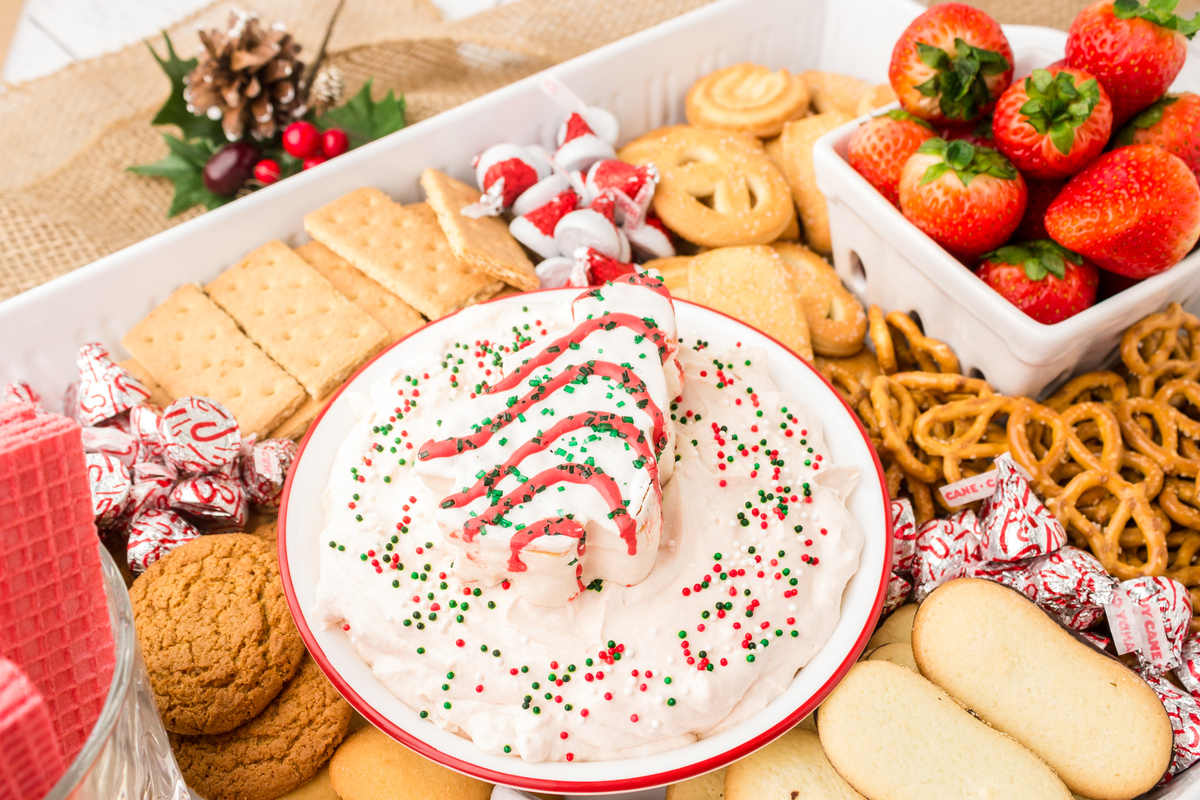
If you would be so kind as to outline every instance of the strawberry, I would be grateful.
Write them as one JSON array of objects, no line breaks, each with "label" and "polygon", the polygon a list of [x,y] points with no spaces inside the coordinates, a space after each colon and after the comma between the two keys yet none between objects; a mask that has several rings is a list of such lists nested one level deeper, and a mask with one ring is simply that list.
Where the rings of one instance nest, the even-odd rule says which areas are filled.
[{"label": "strawberry", "polygon": [[1045,213],[1051,203],[1066,184],[1066,180],[1062,179],[1047,180],[1027,179],[1028,199],[1024,215],[1015,233],[1015,238],[1024,240],[1045,239],[1050,238],[1046,231],[1044,219]]},{"label": "strawberry", "polygon": [[940,128],[940,137],[949,141],[962,139],[973,145],[987,147],[995,149],[992,126],[992,116],[989,114],[982,117],[973,124],[967,124],[947,125]]},{"label": "strawberry", "polygon": [[1099,267],[1132,278],[1144,278],[1168,269],[1190,251],[1200,237],[1200,184],[1182,160],[1154,145],[1130,145],[1105,154],[1072,178],[1049,207],[1045,216],[1046,229],[1054,241],[1096,263]]},{"label": "strawberry", "polygon": [[913,155],[924,141],[935,137],[935,133],[929,123],[913,116],[901,109],[893,109],[866,122],[857,129],[849,141],[847,157],[849,164],[894,205],[899,205],[899,194],[898,187],[901,170],[909,157]]},{"label": "strawberry", "polygon": [[1001,245],[1009,238],[1022,218],[1027,200],[1027,189],[1019,172],[997,151],[958,140],[950,142],[936,138],[926,141],[906,163],[901,174],[899,190],[901,210],[905,217],[958,259],[970,263],[980,255]]},{"label": "strawberry", "polygon": [[1164,94],[1182,68],[1187,54],[1187,42],[1200,28],[1200,13],[1190,20],[1184,20],[1172,13],[1178,0],[1150,0],[1145,7],[1137,0],[1100,0],[1083,9],[1076,17],[1069,30],[1065,53],[1071,67],[1084,70],[1096,77],[1111,98],[1114,130]]},{"label": "strawberry", "polygon": [[1112,108],[1107,94],[1094,77],[1081,70],[1070,68],[1035,69],[1030,76],[1013,84],[998,100],[993,119],[993,134],[997,148],[1027,177],[1043,179],[1062,178],[1076,173],[1099,155],[1107,143],[1112,127]]},{"label": "strawberry", "polygon": [[903,108],[912,114],[936,124],[974,121],[984,115],[1012,81],[1012,50],[999,25],[986,13],[960,3],[949,3],[934,6],[916,18],[903,33],[894,48],[889,68],[889,81]]},{"label": "strawberry", "polygon": [[1200,95],[1188,93],[1166,95],[1138,114],[1116,135],[1115,140],[1117,147],[1133,144],[1154,144],[1181,158],[1200,181]]},{"label": "strawberry", "polygon": [[1002,296],[1033,319],[1044,324],[1054,324],[1074,315],[1095,304],[1100,270],[1076,253],[1069,251],[1048,239],[1012,243],[984,255],[977,275]]}]

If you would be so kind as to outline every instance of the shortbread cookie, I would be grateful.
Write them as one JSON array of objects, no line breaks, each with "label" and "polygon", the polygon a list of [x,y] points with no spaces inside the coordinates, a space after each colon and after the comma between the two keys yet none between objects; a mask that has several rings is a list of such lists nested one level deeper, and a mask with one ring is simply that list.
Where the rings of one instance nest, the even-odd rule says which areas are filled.
[{"label": "shortbread cookie", "polygon": [[787,123],[780,137],[785,167],[784,171],[794,197],[807,245],[820,253],[827,254],[832,251],[826,200],[817,186],[813,161],[813,147],[820,137],[853,119],[852,115],[833,110]]},{"label": "shortbread cookie", "polygon": [[867,644],[868,651],[888,643],[895,642],[911,643],[913,622],[918,608],[917,604],[908,604],[897,609],[884,621],[874,633]]},{"label": "shortbread cookie", "polygon": [[680,125],[652,131],[627,145],[618,154],[622,160],[640,165],[654,163],[660,172],[660,181],[654,196],[654,209],[668,227],[689,242],[709,247],[770,243],[786,230],[794,215],[787,182],[767,157],[757,139],[741,133]]},{"label": "shortbread cookie", "polygon": [[1134,672],[1071,635],[1022,594],[989,580],[959,579],[940,586],[924,600],[915,618],[912,645],[920,672],[974,711],[981,720],[1016,739],[1047,762],[1072,791],[1096,800],[1129,800],[1149,790],[1163,775],[1172,757],[1172,725],[1154,691]]},{"label": "shortbread cookie", "polygon": [[350,373],[390,341],[388,333],[380,324],[338,292],[328,280],[282,242],[270,241],[221,274],[204,288],[206,293],[231,316],[251,339],[300,383],[310,397],[323,398],[342,383]]},{"label": "shortbread cookie", "polygon": [[720,248],[694,257],[688,268],[688,290],[690,299],[730,315],[760,329],[775,338],[805,359],[811,360],[813,356],[802,298],[789,278],[787,268],[776,251],[766,245]]},{"label": "shortbread cookie", "polygon": [[816,253],[797,243],[779,242],[773,245],[790,269],[793,281],[801,293],[814,352],[824,356],[843,357],[853,355],[862,349],[867,328],[867,314],[857,298],[843,286],[835,270]]},{"label": "shortbread cookie", "polygon": [[489,800],[493,786],[440,766],[410,750],[375,728],[367,727],[351,735],[335,753],[330,763],[331,783],[341,800]]},{"label": "shortbread cookie", "polygon": [[151,393],[146,402],[160,408],[165,408],[175,400],[157,383],[146,368],[135,359],[131,358],[117,363],[135,377]]},{"label": "shortbread cookie", "polygon": [[813,70],[802,72],[800,77],[806,84],[811,96],[811,102],[817,113],[841,112],[852,117],[859,115],[857,111],[861,98],[872,89],[871,85],[860,79],[838,73]]},{"label": "shortbread cookie", "polygon": [[869,387],[874,378],[882,374],[876,356],[871,350],[864,348],[854,356],[846,357],[825,358],[817,355],[814,360],[818,369],[825,373],[830,366],[836,366],[846,370],[861,384],[865,387]]},{"label": "shortbread cookie", "polygon": [[675,256],[648,261],[642,266],[647,269],[657,269],[661,275],[665,284],[672,296],[678,299],[689,299],[687,276],[689,265],[693,257],[689,256]]},{"label": "shortbread cookie", "polygon": [[741,63],[710,73],[693,84],[686,97],[686,116],[691,125],[744,132],[763,139],[778,135],[786,122],[806,115],[809,103],[809,89],[802,79],[784,69],[772,71],[767,67],[750,63]]},{"label": "shortbread cookie", "polygon": [[351,708],[331,684],[311,657],[306,657],[297,674],[259,715],[230,732],[215,735],[193,736],[170,735],[173,751],[188,785],[208,800],[272,800],[307,783],[330,758],[346,734],[351,717]]},{"label": "shortbread cookie", "polygon": [[498,217],[486,216],[475,218],[462,215],[462,209],[480,200],[478,190],[435,169],[427,168],[419,179],[426,193],[429,206],[433,209],[455,255],[463,262],[510,285],[526,291],[539,289],[540,283],[533,266],[519,242],[512,236],[506,223]]},{"label": "shortbread cookie", "polygon": [[885,83],[873,86],[866,90],[859,98],[855,108],[852,113],[855,117],[867,115],[880,108],[896,101],[896,94],[889,84]]},{"label": "shortbread cookie", "polygon": [[296,253],[321,274],[345,297],[368,314],[387,330],[390,341],[396,341],[422,326],[425,321],[418,311],[346,261],[320,242],[312,241],[294,249]]},{"label": "shortbread cookie", "polygon": [[856,664],[822,704],[817,717],[820,742],[833,767],[853,787],[867,797],[894,800],[976,800],[980,798],[1027,798],[1041,800],[1070,800],[1072,794],[1047,765],[1014,740],[973,717],[942,690],[908,668],[885,661],[863,661]]},{"label": "shortbread cookie", "polygon": [[869,653],[866,660],[877,661],[886,661],[906,667],[919,673],[911,645],[903,642],[892,642],[876,648]]},{"label": "shortbread cookie", "polygon": [[305,229],[311,236],[427,317],[433,319],[492,296],[502,288],[502,282],[462,262],[454,255],[432,209],[425,202],[402,207],[375,188],[361,188],[307,215],[304,221]]},{"label": "shortbread cookie", "polygon": [[195,284],[184,284],[122,338],[123,345],[172,398],[197,395],[213,398],[226,406],[238,422],[243,435],[256,434],[261,437],[298,409],[306,397],[304,389],[246,336],[232,319]]},{"label": "shortbread cookie", "polygon": [[665,800],[723,800],[726,770],[723,768],[674,784],[667,785]]},{"label": "shortbread cookie", "polygon": [[812,731],[795,728],[765,747],[727,767],[724,791],[725,800],[782,800],[793,797],[809,800],[866,800],[836,772],[823,751],[818,735]]},{"label": "shortbread cookie", "polygon": [[189,735],[227,733],[262,712],[298,670],[306,650],[288,609],[281,583],[274,546],[255,536],[240,533],[203,536],[176,548],[136,579],[130,592],[138,636],[163,724],[169,731]]}]

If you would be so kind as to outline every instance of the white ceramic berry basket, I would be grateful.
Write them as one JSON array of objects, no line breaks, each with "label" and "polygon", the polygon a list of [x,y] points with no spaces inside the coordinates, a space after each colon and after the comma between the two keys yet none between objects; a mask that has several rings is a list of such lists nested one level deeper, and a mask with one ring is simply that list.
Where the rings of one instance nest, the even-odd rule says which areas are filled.
[{"label": "white ceramic berry basket", "polygon": [[[946,251],[910,222],[845,161],[849,139],[861,123],[861,118],[820,138],[813,153],[818,185],[827,198],[835,266],[846,285],[866,303],[877,304],[886,311],[917,312],[927,335],[952,343],[966,371],[985,378],[1003,393],[1034,396],[1047,395],[1074,373],[1101,368],[1113,357],[1123,331],[1142,317],[1174,300],[1194,311],[1200,310],[1200,250],[1195,250],[1174,267],[1057,324],[1044,325],[1027,316],[975,276]],[[1018,79],[1063,57],[1066,32],[1031,26],[1003,26],[1014,52]],[[1172,90],[1200,91],[1200,47],[1194,46]]]},{"label": "white ceramic berry basket", "polygon": [[[767,350],[769,372],[787,404],[803,404],[821,424],[833,464],[857,467],[863,472],[846,505],[865,535],[859,566],[842,595],[840,619],[829,640],[780,697],[754,716],[708,739],[654,756],[599,762],[552,762],[531,764],[515,757],[486,755],[468,740],[439,729],[393,696],[373,674],[339,626],[323,627],[314,607],[325,516],[321,502],[338,448],[356,423],[353,395],[367,395],[374,382],[388,379],[439,336],[441,326],[456,324],[452,316],[426,326],[382,353],[345,384],[305,436],[284,491],[279,528],[281,572],[292,613],[310,652],[340,692],[372,723],[411,748],[440,763],[487,781],[541,791],[575,793],[643,789],[681,780],[718,768],[768,743],[815,709],[853,664],[872,633],[886,592],[890,565],[890,504],[880,463],[854,414],[815,369],[770,337],[734,319],[698,305],[676,301],[679,336],[687,340],[702,335],[714,352],[745,346]],[[579,293],[578,288],[539,291],[568,305]],[[523,295],[490,302],[517,307],[526,301]]]},{"label": "white ceramic berry basket", "polygon": [[[531,76],[164,232],[0,304],[0,382],[27,379],[51,408],[75,374],[74,356],[82,342],[101,341],[120,359],[127,356],[119,341],[131,327],[183,282],[207,282],[272,236],[295,246],[307,240],[302,223],[303,215],[361,186],[376,186],[404,203],[421,199],[418,176],[429,165],[470,181],[470,158],[498,140],[550,142],[559,120],[558,108],[536,88],[541,76]],[[721,0],[548,70],[588,102],[609,108],[618,117],[625,140],[659,126],[684,121],[684,95],[694,80],[717,68],[748,60],[793,70],[820,69],[842,72],[874,82],[883,82],[894,41],[924,7],[910,0]],[[1147,799],[1200,800],[1200,770],[1193,770]],[[971,315],[963,314],[961,330],[938,332],[961,349],[973,328]],[[897,223],[886,207],[862,213],[880,230]],[[1044,39],[1062,34],[1032,28],[1009,28],[1015,45],[1026,34]],[[622,796],[629,800],[662,800],[662,788]],[[1157,295],[1139,299],[1138,315],[1152,311],[1163,298]],[[858,238],[873,241],[879,236],[859,220]],[[837,226],[838,187],[827,187],[835,196],[833,215]]]}]

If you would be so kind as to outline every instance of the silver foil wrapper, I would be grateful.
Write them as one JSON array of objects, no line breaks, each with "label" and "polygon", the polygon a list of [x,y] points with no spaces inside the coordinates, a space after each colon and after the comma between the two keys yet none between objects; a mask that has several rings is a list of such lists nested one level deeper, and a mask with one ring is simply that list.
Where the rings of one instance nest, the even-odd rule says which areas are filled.
[{"label": "silver foil wrapper", "polygon": [[1031,597],[1037,604],[1060,620],[1066,627],[1079,631],[1089,629],[1104,616],[1104,608],[1111,600],[1117,581],[1108,574],[1098,560],[1088,552],[1067,545],[1056,551],[1035,559],[1030,563],[1028,570],[1035,585],[1035,595]]},{"label": "silver foil wrapper", "polygon": [[117,458],[101,453],[85,453],[85,459],[92,497],[92,504],[97,526],[104,528],[114,526],[119,522],[128,502],[131,485],[129,471]]},{"label": "silver foil wrapper", "polygon": [[284,483],[297,451],[297,445],[289,439],[269,439],[254,444],[249,454],[243,455],[241,462],[240,476],[251,503],[256,507],[274,509],[279,507]]},{"label": "silver foil wrapper", "polygon": [[908,498],[900,498],[892,501],[891,508],[893,527],[892,571],[904,574],[911,574],[912,570],[913,560],[916,554],[916,544],[918,532],[911,503]]},{"label": "silver foil wrapper", "polygon": [[75,413],[71,415],[85,425],[94,425],[111,418],[149,399],[150,392],[127,371],[113,362],[108,351],[102,344],[93,342],[80,347],[77,358],[80,380],[75,400]]},{"label": "silver foil wrapper", "polygon": [[36,406],[40,404],[40,396],[26,381],[15,381],[5,385],[0,391],[0,403],[27,403]]},{"label": "silver foil wrapper", "polygon": [[195,519],[208,531],[239,531],[244,528],[248,517],[248,501],[246,491],[239,482],[217,475],[202,475],[191,477],[179,482],[170,493],[170,504],[172,509],[183,512]]},{"label": "silver foil wrapper", "polygon": [[982,559],[986,561],[1013,561],[1041,556],[1059,549],[1066,543],[1067,537],[1062,526],[1043,504],[1020,473],[1016,464],[1007,453],[995,459],[997,473],[995,493],[984,502],[980,510],[978,532]]},{"label": "silver foil wrapper", "polygon": [[[1159,675],[1182,664],[1182,651],[1193,613],[1190,595],[1186,587],[1180,582],[1162,576],[1149,576],[1122,581],[1119,586],[1154,624],[1145,624],[1145,651],[1138,649],[1137,656],[1143,671]],[[1159,629],[1165,634],[1163,643],[1156,641]]]},{"label": "silver foil wrapper", "polygon": [[86,452],[105,454],[117,459],[129,469],[139,460],[140,447],[136,439],[131,435],[116,427],[103,426],[105,427],[85,427],[80,429],[84,448]]},{"label": "silver foil wrapper", "polygon": [[142,572],[176,547],[198,537],[201,533],[179,514],[172,510],[153,509],[140,514],[131,522],[127,550],[128,565],[135,575]]},{"label": "silver foil wrapper", "polygon": [[918,532],[912,570],[916,599],[921,601],[938,586],[950,580],[967,575],[971,566],[979,560],[980,545],[976,530],[978,522],[973,511],[966,509],[947,518],[930,520],[921,526]]},{"label": "silver foil wrapper", "polygon": [[1162,702],[1171,722],[1173,734],[1173,755],[1166,775],[1160,785],[1170,782],[1172,778],[1188,768],[1200,758],[1200,705],[1194,697],[1179,690],[1165,678],[1153,676],[1143,676]]},{"label": "silver foil wrapper", "polygon": [[205,474],[233,467],[240,452],[241,438],[239,427],[232,414],[219,402],[204,397],[191,396],[177,399],[164,411],[159,425],[164,447],[164,456],[167,462],[184,474]]}]

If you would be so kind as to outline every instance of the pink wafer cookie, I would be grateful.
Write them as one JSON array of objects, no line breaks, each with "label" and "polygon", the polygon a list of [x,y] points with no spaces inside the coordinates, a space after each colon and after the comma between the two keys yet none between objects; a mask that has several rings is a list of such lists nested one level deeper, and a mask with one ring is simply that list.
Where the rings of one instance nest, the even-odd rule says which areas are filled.
[{"label": "pink wafer cookie", "polygon": [[110,685],[115,658],[113,641],[79,424],[63,416],[38,413],[31,407],[0,406],[0,655],[15,661],[43,694],[66,759],[72,760],[87,738],[103,706]]},{"label": "pink wafer cookie", "polygon": [[24,800],[43,797],[64,773],[67,767],[44,698],[22,670],[11,660],[0,658],[0,800]]}]

